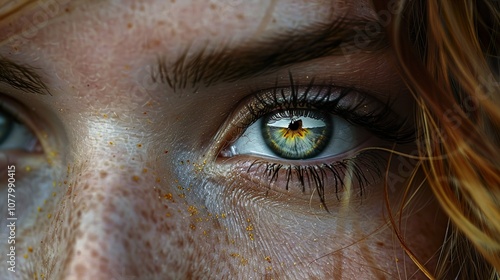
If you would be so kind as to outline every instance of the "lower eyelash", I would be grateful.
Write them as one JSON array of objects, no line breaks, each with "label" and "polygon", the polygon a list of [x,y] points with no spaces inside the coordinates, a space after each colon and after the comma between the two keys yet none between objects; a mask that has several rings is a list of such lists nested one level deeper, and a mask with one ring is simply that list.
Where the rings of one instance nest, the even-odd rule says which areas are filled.
[{"label": "lower eyelash", "polygon": [[[328,164],[325,163],[316,165],[288,165],[277,163],[271,163],[264,160],[256,160],[251,163],[246,172],[250,173],[254,170],[261,170],[262,175],[268,179],[269,185],[278,182],[280,176],[285,176],[286,183],[284,189],[288,191],[290,187],[290,182],[298,182],[302,192],[305,193],[307,189],[317,192],[319,196],[322,206],[328,211],[325,198],[325,192],[333,189],[339,201],[339,194],[345,189],[348,179],[352,185],[357,185],[359,189],[359,196],[363,196],[364,188],[373,184],[382,179],[383,170],[387,164],[387,160],[380,155],[380,151],[370,150],[366,150],[353,157]],[[327,180],[332,181],[333,185],[326,185]],[[328,180],[329,173],[333,176],[333,180]]]}]

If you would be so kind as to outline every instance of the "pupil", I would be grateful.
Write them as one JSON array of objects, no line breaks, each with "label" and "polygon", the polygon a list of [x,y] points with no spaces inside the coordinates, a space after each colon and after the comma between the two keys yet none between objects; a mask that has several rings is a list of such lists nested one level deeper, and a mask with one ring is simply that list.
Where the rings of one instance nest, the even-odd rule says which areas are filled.
[{"label": "pupil", "polygon": [[296,120],[298,121],[291,122],[288,127],[291,130],[297,130],[301,128],[302,126],[302,121],[300,120]]}]

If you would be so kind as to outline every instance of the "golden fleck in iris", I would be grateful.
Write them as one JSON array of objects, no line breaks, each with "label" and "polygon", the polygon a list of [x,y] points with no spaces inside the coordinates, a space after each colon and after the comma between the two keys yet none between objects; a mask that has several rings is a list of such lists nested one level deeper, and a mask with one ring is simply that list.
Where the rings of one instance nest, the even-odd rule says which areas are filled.
[{"label": "golden fleck in iris", "polygon": [[303,127],[302,120],[297,120],[295,121],[290,123],[290,125],[286,128],[282,128],[281,131],[283,135],[283,137],[287,139],[288,140],[292,140],[296,138],[296,137],[303,138],[308,134],[308,130],[304,128]]},{"label": "golden fleck in iris", "polygon": [[270,263],[271,261],[271,257],[270,256],[266,256],[264,259],[268,262]]},{"label": "golden fleck in iris", "polygon": [[25,169],[28,173],[29,172],[31,171],[31,167],[30,166],[26,166]]},{"label": "golden fleck in iris", "polygon": [[132,180],[135,182],[139,182],[140,178],[139,176],[135,175],[133,177],[132,175]]},{"label": "golden fleck in iris", "polygon": [[33,249],[30,245],[27,249],[29,253],[30,251],[30,253],[33,252]]},{"label": "golden fleck in iris", "polygon": [[192,224],[190,224],[190,228],[193,230],[196,230],[196,225]]}]

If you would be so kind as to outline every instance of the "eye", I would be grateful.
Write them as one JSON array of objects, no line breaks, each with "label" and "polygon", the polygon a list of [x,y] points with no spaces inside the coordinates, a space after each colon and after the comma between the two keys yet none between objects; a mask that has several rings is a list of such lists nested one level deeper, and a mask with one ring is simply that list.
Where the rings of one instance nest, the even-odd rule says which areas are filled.
[{"label": "eye", "polygon": [[231,156],[247,154],[295,160],[311,159],[318,158],[318,159],[332,157],[346,152],[358,146],[366,140],[369,136],[365,129],[351,124],[341,117],[329,113],[311,109],[293,109],[291,110],[280,110],[269,113],[259,119],[253,124],[247,128],[240,138],[233,143],[228,149],[232,153],[225,156]]},{"label": "eye", "polygon": [[6,109],[3,103],[1,108],[0,106],[0,151],[13,150],[21,150],[31,152],[39,151],[41,147],[37,137],[35,136],[27,126],[23,124],[11,113]]},{"label": "eye", "polygon": [[286,193],[288,197],[298,197],[309,202],[313,193],[319,197],[320,205],[328,210],[327,199],[335,197],[347,187],[358,191],[348,191],[346,195],[363,194],[365,188],[378,183],[382,178],[388,163],[388,154],[379,148],[396,149],[396,144],[406,144],[414,141],[414,128],[406,118],[395,113],[392,109],[389,101],[382,102],[371,94],[358,91],[351,88],[343,88],[332,85],[314,85],[314,79],[307,85],[296,84],[290,74],[290,85],[283,88],[278,87],[259,91],[244,99],[228,121],[228,129],[221,132],[222,139],[218,162],[227,173],[221,175],[225,178],[236,178],[236,180],[247,180],[247,184],[233,184],[241,186],[252,186],[251,190],[260,189],[267,196],[269,190],[274,190],[278,193]]}]

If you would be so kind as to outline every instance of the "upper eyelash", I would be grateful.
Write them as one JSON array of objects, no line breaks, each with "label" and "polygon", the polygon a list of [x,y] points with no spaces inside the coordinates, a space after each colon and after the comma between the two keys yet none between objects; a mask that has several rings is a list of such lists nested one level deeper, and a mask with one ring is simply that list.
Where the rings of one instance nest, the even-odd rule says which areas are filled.
[{"label": "upper eyelash", "polygon": [[[299,94],[299,90],[302,86],[294,81],[292,74],[289,72],[289,77],[290,85],[286,88],[282,88],[276,87],[270,90],[262,91],[258,92],[255,96],[255,102],[248,103],[245,107],[248,112],[252,117],[242,124],[239,129],[244,130],[254,122],[266,114],[276,110],[291,110],[303,108],[308,109],[316,109],[335,114],[345,119],[352,124],[363,126],[380,138],[386,140],[401,144],[408,143],[415,141],[415,131],[413,127],[407,125],[408,119],[401,120],[392,110],[391,101],[385,102],[382,107],[375,109],[371,112],[360,114],[355,112],[366,100],[365,96],[356,104],[347,108],[339,105],[343,99],[353,93],[356,89],[347,87],[340,88],[329,85],[319,87],[314,85],[316,80],[314,78],[306,85],[303,93]],[[285,89],[290,89],[291,94],[288,97],[284,92]],[[333,100],[333,92],[341,90]],[[315,95],[313,88],[317,88]]]}]

